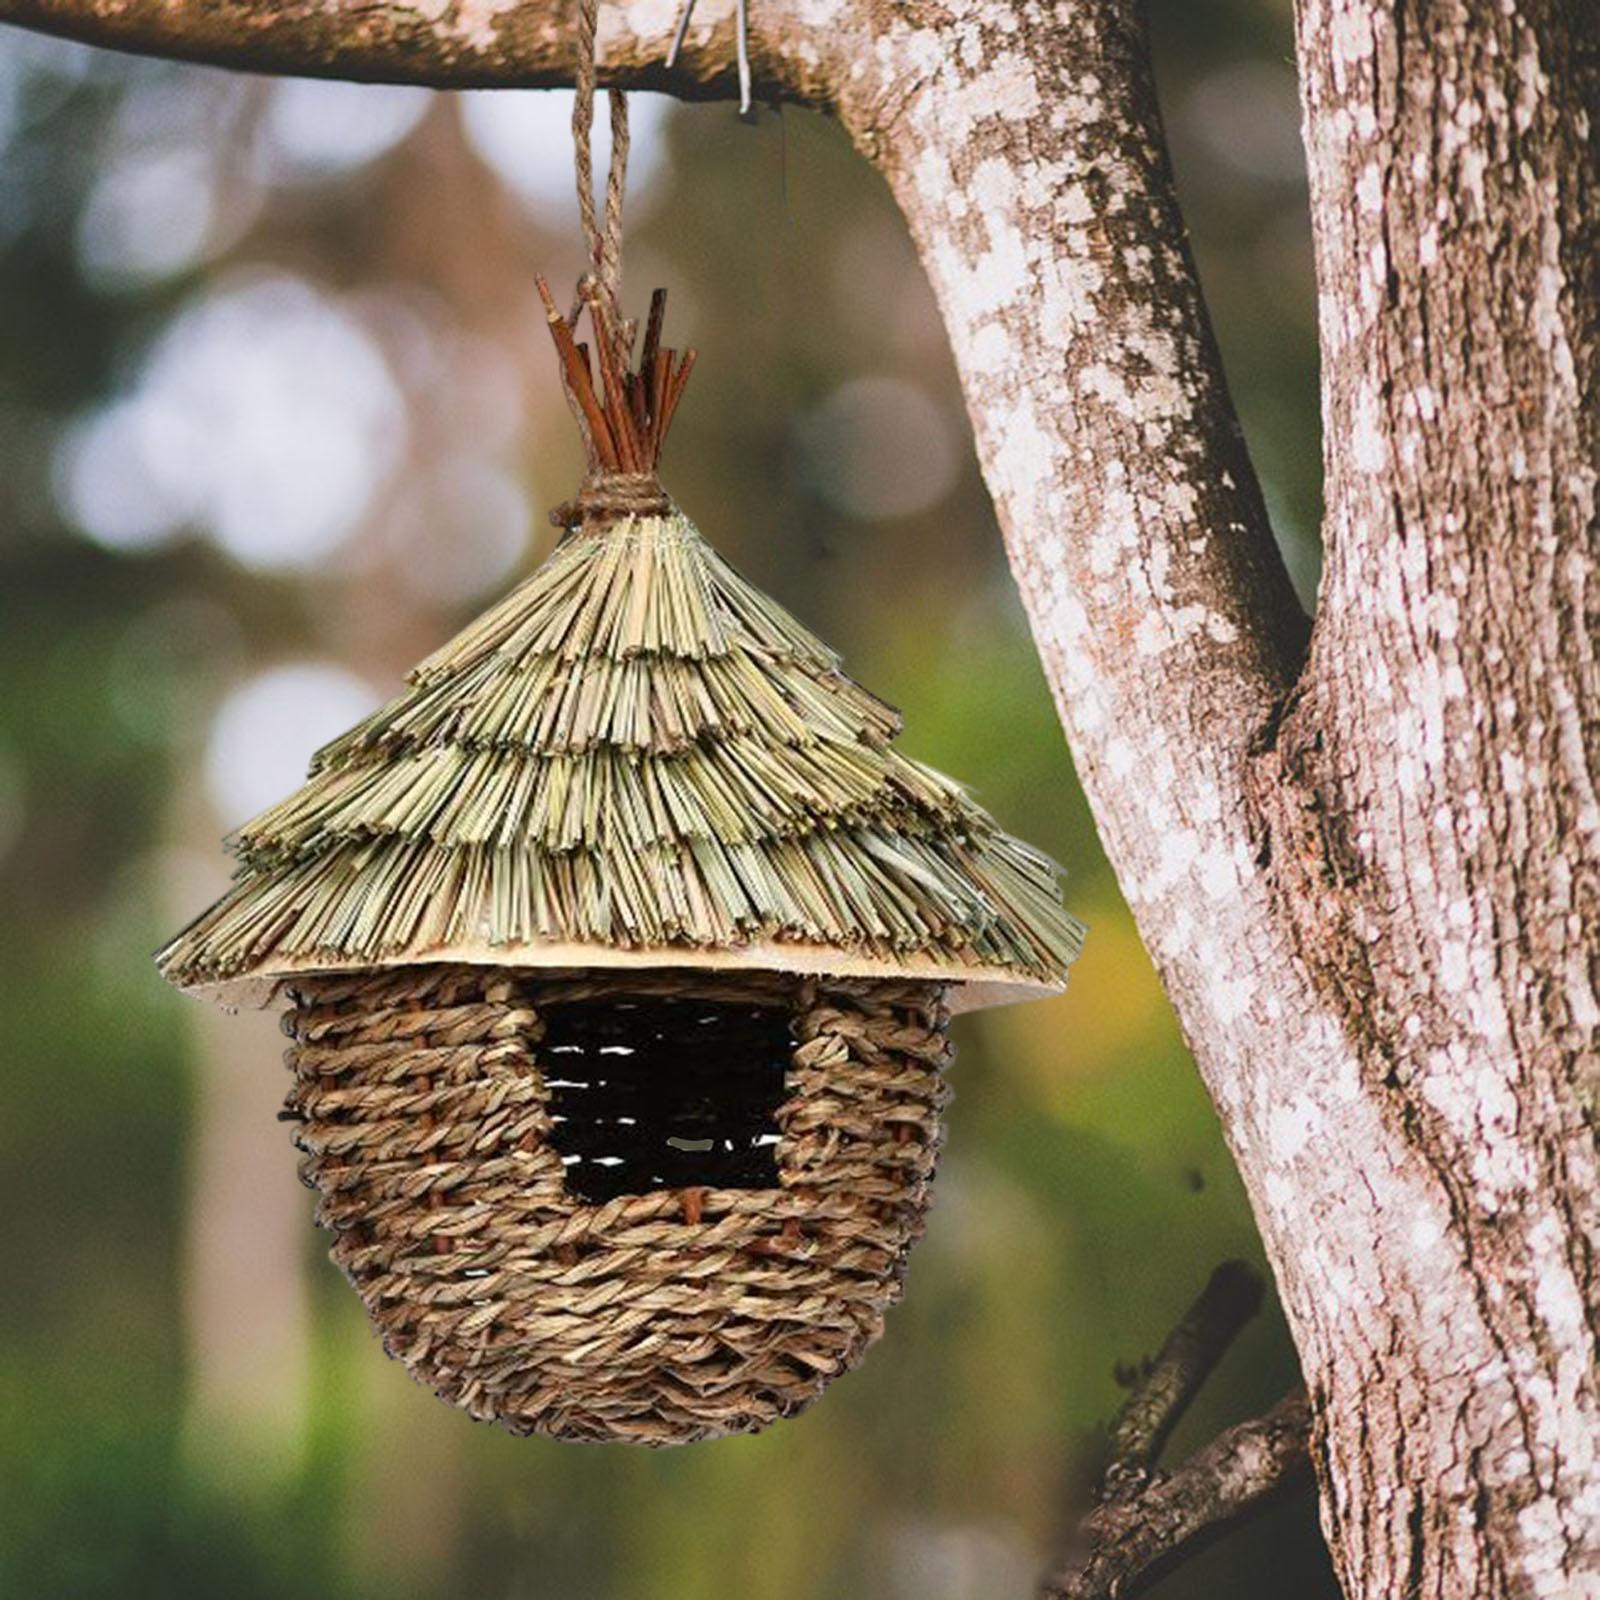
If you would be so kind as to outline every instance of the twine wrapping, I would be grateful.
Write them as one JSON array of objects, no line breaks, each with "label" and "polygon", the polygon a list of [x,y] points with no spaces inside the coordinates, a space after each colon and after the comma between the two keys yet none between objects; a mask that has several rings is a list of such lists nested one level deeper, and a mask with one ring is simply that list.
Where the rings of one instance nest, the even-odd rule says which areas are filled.
[{"label": "twine wrapping", "polygon": [[663,516],[671,510],[671,502],[655,473],[631,474],[595,472],[589,475],[575,497],[552,508],[549,514],[550,523],[559,528],[596,527],[628,517]]}]

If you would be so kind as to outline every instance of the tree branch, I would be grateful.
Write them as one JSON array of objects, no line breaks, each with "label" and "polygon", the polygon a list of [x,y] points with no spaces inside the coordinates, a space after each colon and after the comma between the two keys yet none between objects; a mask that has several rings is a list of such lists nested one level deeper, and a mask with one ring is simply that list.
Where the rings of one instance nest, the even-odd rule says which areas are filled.
[{"label": "tree branch", "polygon": [[1310,1480],[1310,1407],[1304,1389],[1296,1389],[1262,1417],[1230,1427],[1173,1473],[1159,1475],[1135,1495],[1110,1498],[1091,1511],[1080,1529],[1090,1555],[1049,1578],[1041,1590],[1046,1600],[1128,1600],[1196,1545],[1231,1528],[1286,1491]]},{"label": "tree branch", "polygon": [[[111,49],[258,72],[417,84],[443,88],[567,86],[574,80],[574,23],[568,7],[545,0],[489,0],[477,5],[438,5],[416,0],[382,4],[353,0],[0,0],[0,20]],[[733,19],[712,7],[699,7],[678,60],[671,72],[663,65],[671,39],[672,7],[649,12],[661,29],[637,32],[633,7],[603,6],[599,34],[602,84],[667,91],[688,100],[737,96]],[[823,79],[781,46],[799,35],[786,0],[754,8],[752,45],[758,97],[820,103],[828,99]]]},{"label": "tree branch", "polygon": [[1146,1368],[1109,1430],[1107,1478],[1142,1473],[1156,1461],[1170,1434],[1209,1375],[1242,1328],[1259,1310],[1263,1288],[1259,1275],[1242,1261],[1227,1261],[1217,1268],[1207,1285]]},{"label": "tree branch", "polygon": [[1186,1552],[1237,1523],[1284,1490],[1308,1478],[1311,1413],[1304,1388],[1297,1388],[1264,1416],[1228,1429],[1172,1473],[1151,1472],[1163,1445],[1212,1370],[1260,1305],[1263,1285],[1257,1273],[1241,1261],[1222,1264],[1141,1375],[1110,1428],[1096,1504],[1078,1527],[1073,1559],[1042,1585],[1046,1600],[1117,1600],[1135,1593]]}]

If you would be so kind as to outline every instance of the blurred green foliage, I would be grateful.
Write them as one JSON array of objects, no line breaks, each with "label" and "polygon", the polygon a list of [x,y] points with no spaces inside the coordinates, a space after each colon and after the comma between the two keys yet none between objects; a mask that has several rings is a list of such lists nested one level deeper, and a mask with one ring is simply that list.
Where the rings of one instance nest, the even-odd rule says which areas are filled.
[{"label": "blurred green foliage", "polygon": [[[242,689],[284,662],[316,662],[386,692],[400,672],[549,547],[540,509],[569,491],[578,464],[529,288],[532,266],[571,272],[574,223],[566,198],[530,206],[451,96],[394,106],[389,142],[341,129],[349,98],[295,107],[271,83],[90,53],[0,29],[0,1029],[8,1066],[0,1148],[5,1293],[0,1300],[0,1593],[38,1600],[412,1596],[952,1600],[1026,1593],[1068,1526],[1124,1363],[1150,1351],[1220,1258],[1261,1252],[1217,1125],[1100,851],[1007,576],[934,308],[887,194],[831,124],[789,112],[743,127],[726,107],[678,110],[646,133],[668,156],[635,205],[628,283],[672,285],[677,338],[703,353],[666,465],[673,490],[722,550],[840,647],[855,675],[906,712],[905,749],[965,778],[1007,826],[1056,853],[1091,935],[1068,997],[960,1022],[956,1099],[932,1223],[884,1342],[809,1414],[762,1435],[657,1455],[505,1438],[442,1407],[387,1362],[315,1238],[273,1105],[280,1090],[271,1018],[213,1016],[163,991],[147,953],[218,885],[231,795],[309,749],[298,725],[219,733]],[[84,430],[162,381],[161,344],[189,313],[268,271],[313,288],[379,355],[403,407],[364,447],[394,450],[340,536],[278,562],[227,531],[261,510],[194,498],[141,522],[128,511],[151,497],[123,432],[95,455]],[[1314,585],[1317,493],[1313,309],[1284,5],[1272,0],[1167,1],[1153,15],[1174,155],[1232,380],[1298,580]],[[1165,1597],[1335,1592],[1304,1495],[1164,1581]],[[356,462],[298,456],[212,401],[165,455],[166,484],[259,447],[266,497],[303,479],[310,503]],[[1282,1320],[1271,1310],[1250,1329],[1181,1432],[1177,1452],[1276,1398],[1296,1371]],[[250,399],[254,357],[287,332],[268,323],[219,368]],[[480,500],[510,532],[485,553],[472,544]],[[527,159],[563,169],[568,152],[528,134]],[[487,483],[535,508],[527,531]],[[295,366],[309,406],[326,374]]]}]

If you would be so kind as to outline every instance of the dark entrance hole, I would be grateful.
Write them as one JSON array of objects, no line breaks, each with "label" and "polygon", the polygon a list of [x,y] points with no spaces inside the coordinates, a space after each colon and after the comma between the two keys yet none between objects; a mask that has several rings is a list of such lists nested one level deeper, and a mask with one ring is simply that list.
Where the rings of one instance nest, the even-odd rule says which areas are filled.
[{"label": "dark entrance hole", "polygon": [[541,1009],[547,1030],[538,1054],[551,1093],[552,1141],[566,1165],[566,1181],[572,1192],[591,1203],[665,1187],[776,1188],[776,1112],[785,1098],[784,1081],[793,1045],[786,1009],[690,999],[621,996],[613,999],[556,1004]]}]

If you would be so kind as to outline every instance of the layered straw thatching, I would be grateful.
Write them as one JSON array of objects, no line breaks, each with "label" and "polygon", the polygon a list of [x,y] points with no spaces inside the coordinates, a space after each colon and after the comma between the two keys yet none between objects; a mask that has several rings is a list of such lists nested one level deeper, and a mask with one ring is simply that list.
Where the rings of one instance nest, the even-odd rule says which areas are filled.
[{"label": "layered straw thatching", "polygon": [[[343,970],[421,960],[487,961],[502,966],[703,965],[973,981],[973,1000],[1058,988],[1080,944],[1081,926],[1061,908],[1053,863],[1006,833],[951,780],[893,749],[899,715],[843,675],[836,654],[722,560],[674,505],[635,495],[638,510],[589,517],[584,500],[569,514],[578,525],[529,579],[411,673],[407,691],[318,753],[306,785],[239,831],[236,884],[158,955],[163,972],[182,987],[209,987],[312,970]],[[641,404],[640,456],[621,471],[652,470],[665,420]],[[660,353],[648,345],[648,363],[630,382],[666,394]]]}]

